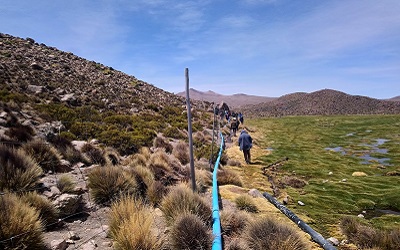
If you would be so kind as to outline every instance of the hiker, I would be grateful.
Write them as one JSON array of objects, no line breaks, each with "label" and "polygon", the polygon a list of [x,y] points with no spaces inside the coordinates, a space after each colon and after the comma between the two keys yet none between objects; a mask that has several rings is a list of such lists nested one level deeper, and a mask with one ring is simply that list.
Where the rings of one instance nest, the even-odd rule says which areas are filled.
[{"label": "hiker", "polygon": [[251,157],[250,150],[252,147],[252,138],[247,132],[244,128],[241,132],[241,133],[238,140],[238,144],[240,148],[241,151],[243,151],[244,157],[247,164],[250,164],[251,162]]},{"label": "hiker", "polygon": [[239,125],[236,117],[233,117],[232,120],[231,125],[231,129],[234,137],[236,137],[236,133]]},{"label": "hiker", "polygon": [[240,123],[243,124],[244,120],[244,119],[243,115],[240,111],[238,115]]}]

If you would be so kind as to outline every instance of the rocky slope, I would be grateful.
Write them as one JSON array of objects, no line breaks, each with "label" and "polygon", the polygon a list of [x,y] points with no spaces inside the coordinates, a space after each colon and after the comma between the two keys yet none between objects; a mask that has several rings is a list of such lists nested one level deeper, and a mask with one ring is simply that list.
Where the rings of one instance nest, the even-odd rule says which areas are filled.
[{"label": "rocky slope", "polygon": [[242,109],[247,116],[258,117],[270,117],[283,116],[306,115],[330,115],[367,114],[400,114],[400,101],[392,101],[380,100],[362,96],[350,95],[339,91],[328,89],[322,90],[310,93],[302,93],[302,92],[285,95],[275,100],[254,105],[249,105]]}]

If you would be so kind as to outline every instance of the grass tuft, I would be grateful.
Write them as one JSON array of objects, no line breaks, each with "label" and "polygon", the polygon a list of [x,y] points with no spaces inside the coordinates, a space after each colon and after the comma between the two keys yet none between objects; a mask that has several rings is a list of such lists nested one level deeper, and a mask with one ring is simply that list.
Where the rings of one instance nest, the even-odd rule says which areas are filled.
[{"label": "grass tuft", "polygon": [[243,231],[244,229],[250,221],[250,215],[246,213],[241,211],[227,210],[222,210],[220,215],[221,217],[221,223],[222,233],[227,236],[231,237],[240,235]]},{"label": "grass tuft", "polygon": [[62,170],[61,165],[61,160],[62,156],[61,155],[56,148],[52,146],[46,142],[40,139],[39,139],[28,142],[22,146],[22,147],[26,154],[32,157],[39,165],[45,172],[51,171],[55,172],[59,172]]},{"label": "grass tuft", "polygon": [[21,196],[21,200],[28,204],[39,212],[39,218],[41,219],[42,223],[45,227],[49,227],[54,226],[54,223],[56,223],[58,219],[58,212],[54,205],[46,198],[42,196],[35,192],[28,192],[30,193],[26,193]]},{"label": "grass tuft", "polygon": [[218,184],[222,186],[223,185],[235,185],[241,187],[243,186],[243,183],[239,175],[235,171],[227,169],[224,169],[218,172]]},{"label": "grass tuft", "polygon": [[95,146],[89,143],[87,143],[82,147],[81,151],[85,154],[92,164],[97,164],[103,166],[107,163],[107,161],[104,155],[104,151],[98,147]]},{"label": "grass tuft", "polygon": [[250,249],[259,250],[301,250],[308,249],[306,244],[303,241],[300,235],[293,229],[273,219],[269,218],[262,218],[253,221],[245,228],[244,238],[247,244]]},{"label": "grass tuft", "polygon": [[189,152],[189,148],[187,144],[183,142],[179,142],[174,148],[172,152],[175,157],[184,165],[189,163],[190,159]]},{"label": "grass tuft", "polygon": [[212,235],[210,231],[206,225],[197,215],[188,213],[189,214],[183,214],[178,216],[172,226],[170,234],[170,238],[171,248],[174,250],[178,250],[185,249],[190,250],[211,249],[212,243]]},{"label": "grass tuft", "polygon": [[1,196],[0,201],[0,249],[25,249],[40,250],[45,249],[45,246],[42,233],[44,228],[39,219],[39,212],[34,209],[13,194],[6,194]]},{"label": "grass tuft", "polygon": [[43,173],[41,168],[37,164],[30,156],[26,155],[24,151],[9,148],[3,145],[0,145],[0,190],[8,190],[13,191],[28,190],[36,187],[36,185],[40,177]]},{"label": "grass tuft", "polygon": [[67,174],[64,174],[60,176],[57,181],[57,188],[61,191],[59,192],[66,193],[73,193],[75,188],[75,184],[71,176]]},{"label": "grass tuft", "polygon": [[235,200],[236,207],[240,210],[241,210],[252,213],[256,213],[259,211],[252,197],[246,194],[247,195],[242,195],[238,196]]}]

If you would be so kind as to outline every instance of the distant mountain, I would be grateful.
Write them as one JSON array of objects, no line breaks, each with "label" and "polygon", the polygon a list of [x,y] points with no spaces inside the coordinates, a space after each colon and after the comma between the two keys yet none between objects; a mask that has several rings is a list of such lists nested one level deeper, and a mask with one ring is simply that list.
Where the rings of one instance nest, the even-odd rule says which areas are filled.
[{"label": "distant mountain", "polygon": [[386,100],[391,101],[400,101],[400,96],[398,96],[394,97]]},{"label": "distant mountain", "polygon": [[334,115],[357,114],[400,114],[400,101],[394,101],[380,100],[368,97],[355,95],[350,95],[339,91],[328,89],[324,89],[319,91],[308,93],[301,92],[285,95],[272,101],[259,104],[246,106],[243,110],[247,115],[260,117],[303,115]]},{"label": "distant mountain", "polygon": [[[212,102],[219,104],[219,103],[224,102],[231,108],[238,108],[247,105],[252,105],[264,102],[269,102],[277,98],[272,97],[267,97],[251,95],[242,94],[226,95],[219,94],[209,90],[210,91],[204,92],[200,91],[190,88],[189,91],[189,95],[191,99],[196,100]],[[186,97],[186,92],[180,92],[175,95]]]}]

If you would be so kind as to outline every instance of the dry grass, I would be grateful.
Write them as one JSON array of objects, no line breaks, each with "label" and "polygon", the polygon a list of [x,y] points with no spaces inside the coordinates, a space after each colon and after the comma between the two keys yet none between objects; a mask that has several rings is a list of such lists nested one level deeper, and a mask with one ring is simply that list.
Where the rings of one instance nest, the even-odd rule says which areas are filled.
[{"label": "dry grass", "polygon": [[140,196],[140,197],[145,198],[149,186],[151,186],[155,180],[154,174],[152,172],[149,168],[139,165],[134,168],[133,167],[130,171],[133,175],[135,178],[137,185],[137,191]]},{"label": "dry grass", "polygon": [[5,133],[5,135],[9,136],[10,138],[15,140],[19,142],[26,142],[31,140],[34,134],[34,129],[33,131],[32,127],[19,124],[16,124],[8,129]]},{"label": "dry grass", "polygon": [[121,157],[117,150],[113,148],[109,147],[108,146],[105,150],[104,156],[105,156],[108,165],[109,164],[114,165],[114,166],[120,164],[121,158]]},{"label": "dry grass", "polygon": [[122,199],[112,204],[110,216],[110,236],[115,241],[114,245],[116,249],[143,249],[156,250],[160,249],[162,245],[162,241],[159,235],[155,235],[154,225],[152,210],[144,205],[141,201],[129,196],[124,196]]},{"label": "dry grass", "polygon": [[198,192],[202,193],[206,191],[208,188],[208,187],[212,186],[212,174],[210,171],[206,170],[198,169],[195,174],[196,184]]},{"label": "dry grass", "polygon": [[247,212],[256,213],[259,211],[252,197],[246,194],[245,195],[241,195],[236,198],[235,201],[236,207],[240,210],[246,211]]},{"label": "dry grass", "polygon": [[189,152],[189,146],[185,143],[181,141],[174,147],[174,148],[172,152],[175,157],[184,165],[189,163],[190,159]]},{"label": "dry grass", "polygon": [[164,148],[167,153],[171,153],[173,149],[173,147],[166,139],[166,138],[159,136],[158,136],[154,139],[153,143],[153,147],[156,148]]},{"label": "dry grass", "polygon": [[24,151],[9,148],[3,145],[0,145],[0,190],[8,190],[13,191],[28,190],[36,187],[37,182],[42,174],[42,170],[34,160],[30,156],[26,155]]},{"label": "dry grass", "polygon": [[160,209],[161,209],[166,219],[167,223],[172,224],[175,219],[180,215],[186,213],[192,213],[198,216],[205,224],[210,224],[211,220],[211,208],[198,194],[193,192],[188,186],[184,184],[180,184],[171,188],[170,192],[165,196],[161,203]]},{"label": "dry grass", "polygon": [[228,169],[222,169],[222,170],[218,172],[218,185],[235,185],[241,187],[243,186],[243,183],[239,175],[235,171]]},{"label": "dry grass", "polygon": [[104,167],[97,167],[90,171],[88,178],[89,181],[88,186],[92,195],[92,197],[97,204],[108,204],[122,195],[136,195],[137,191],[137,184],[135,180],[134,176],[120,167],[112,166],[114,167],[108,166]]},{"label": "dry grass", "polygon": [[160,182],[158,181],[154,181],[149,187],[148,185],[147,194],[147,199],[153,207],[158,207],[161,202],[168,191],[167,187]]},{"label": "dry grass", "polygon": [[107,163],[107,161],[105,157],[105,151],[96,146],[89,143],[85,143],[87,144],[84,144],[81,150],[84,155],[89,159],[92,164],[97,164],[103,166]]},{"label": "dry grass", "polygon": [[62,170],[60,166],[61,166],[61,160],[62,156],[61,155],[56,148],[52,146],[46,142],[40,139],[36,139],[25,144],[22,147],[26,154],[32,157],[46,173],[48,171],[59,172]]},{"label": "dry grass", "polygon": [[170,173],[172,170],[169,164],[169,158],[165,151],[161,150],[158,150],[158,151],[151,155],[147,165],[150,168],[154,175],[156,180],[158,180],[163,177],[166,173]]},{"label": "dry grass", "polygon": [[245,232],[243,236],[247,244],[250,249],[259,250],[301,250],[308,249],[306,244],[303,241],[300,235],[292,228],[280,223],[274,219],[268,218],[260,218],[253,221],[246,227]]},{"label": "dry grass", "polygon": [[147,161],[148,159],[149,161],[151,154],[151,152],[149,148],[147,147],[141,147],[139,150],[139,154],[143,155]]},{"label": "dry grass", "polygon": [[246,213],[241,211],[229,210],[222,210],[220,214],[221,222],[222,234],[231,237],[240,235],[243,231],[244,229],[250,221],[251,218],[248,213]]},{"label": "dry grass", "polygon": [[180,250],[184,249],[191,250],[196,250],[211,249],[212,243],[212,235],[210,230],[202,220],[197,215],[188,213],[187,214],[183,214],[178,216],[172,226],[169,237],[170,241],[171,249],[176,250]]},{"label": "dry grass", "polygon": [[5,194],[0,197],[0,203],[1,201],[0,210],[0,249],[25,249],[40,250],[45,249],[45,247],[42,233],[44,228],[40,221],[38,212],[13,194]]},{"label": "dry grass", "polygon": [[39,212],[39,218],[41,219],[42,223],[45,227],[54,226],[54,223],[56,223],[58,219],[58,212],[54,205],[46,198],[42,196],[41,196],[35,192],[28,192],[30,193],[26,193],[21,196],[21,200],[28,204]]},{"label": "dry grass", "polygon": [[57,181],[57,188],[63,193],[73,193],[75,188],[75,184],[71,176],[67,174],[64,174],[60,176]]},{"label": "dry grass", "polygon": [[296,188],[303,188],[306,184],[307,186],[307,182],[297,177],[293,176],[284,176],[283,178],[282,176],[281,183],[282,183],[291,187]]}]

